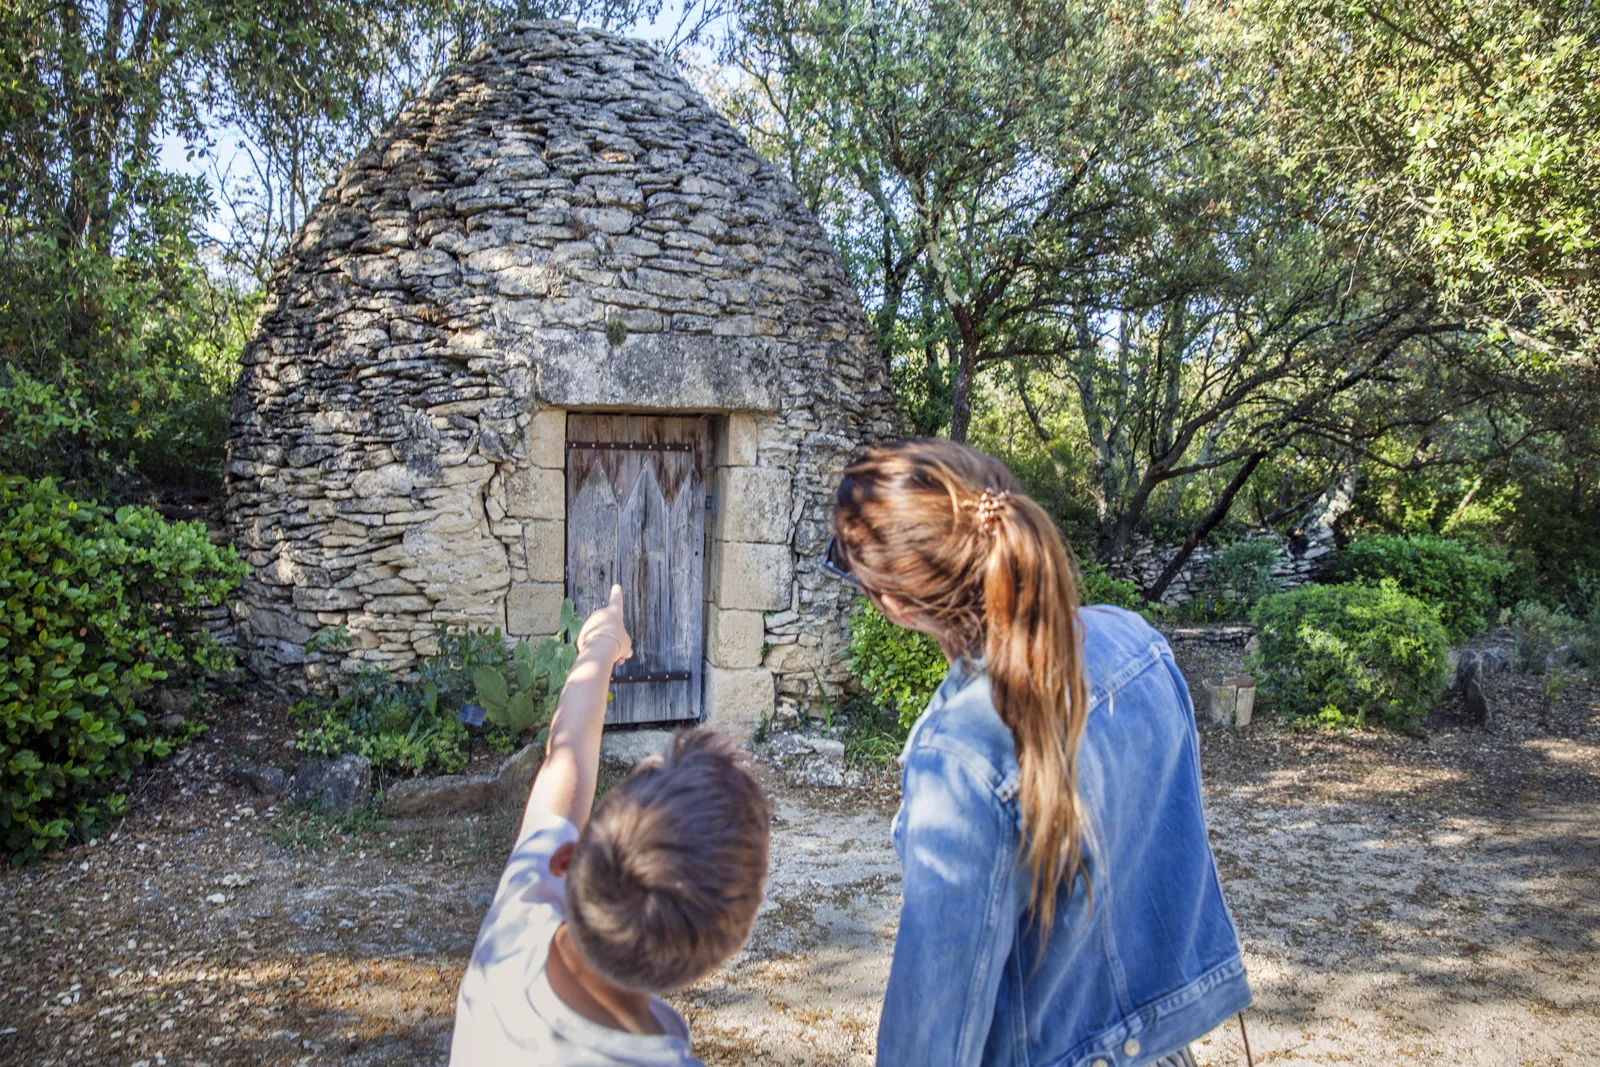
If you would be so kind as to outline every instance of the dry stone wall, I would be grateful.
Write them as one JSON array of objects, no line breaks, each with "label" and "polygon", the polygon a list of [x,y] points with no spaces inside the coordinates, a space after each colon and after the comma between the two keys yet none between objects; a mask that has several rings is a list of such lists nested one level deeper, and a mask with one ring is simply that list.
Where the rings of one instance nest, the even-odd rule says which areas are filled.
[{"label": "dry stone wall", "polygon": [[289,686],[305,678],[304,643],[318,627],[345,625],[353,638],[349,660],[405,669],[434,648],[436,625],[476,624],[530,637],[553,630],[563,584],[565,412],[572,409],[714,414],[717,457],[706,654],[708,703],[751,715],[817,699],[818,678],[837,681],[850,590],[819,567],[838,471],[861,446],[897,431],[886,367],[839,260],[795,191],[648,45],[558,23],[524,23],[478,49],[352,163],[323,199],[280,264],[233,397],[227,478],[230,529],[252,570],[238,604],[240,645],[255,669]]},{"label": "dry stone wall", "polygon": [[[1285,537],[1273,531],[1259,531],[1256,536],[1273,538],[1283,550],[1272,572],[1273,581],[1283,590],[1324,577],[1336,549],[1334,532],[1329,526],[1313,526],[1300,535]],[[1151,587],[1177,552],[1176,546],[1160,544],[1143,535],[1134,535],[1124,559],[1108,564],[1107,569],[1114,577],[1132,581],[1143,590]],[[1195,550],[1165,591],[1160,603],[1176,605],[1210,593],[1209,563],[1216,550],[1203,544]]]}]

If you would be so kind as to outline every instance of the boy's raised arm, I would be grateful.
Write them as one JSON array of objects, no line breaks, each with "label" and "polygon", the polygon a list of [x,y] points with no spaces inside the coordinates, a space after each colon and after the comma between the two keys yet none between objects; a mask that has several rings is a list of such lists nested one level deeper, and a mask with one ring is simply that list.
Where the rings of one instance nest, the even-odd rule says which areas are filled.
[{"label": "boy's raised arm", "polygon": [[542,815],[554,814],[566,819],[581,831],[590,815],[596,787],[601,736],[605,716],[610,677],[615,664],[631,657],[632,645],[623,620],[622,589],[614,584],[608,604],[589,615],[575,641],[579,653],[564,685],[551,724],[545,759],[534,781],[523,820],[522,836],[526,836],[530,822]]}]

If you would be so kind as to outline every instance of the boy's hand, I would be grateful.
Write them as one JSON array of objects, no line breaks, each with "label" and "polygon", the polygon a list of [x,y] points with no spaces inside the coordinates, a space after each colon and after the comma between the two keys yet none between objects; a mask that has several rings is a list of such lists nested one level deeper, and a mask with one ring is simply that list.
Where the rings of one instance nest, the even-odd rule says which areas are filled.
[{"label": "boy's hand", "polygon": [[[625,661],[632,656],[631,638],[625,627],[621,585],[613,584],[607,604],[590,614],[582,625],[575,643],[578,653],[582,654],[592,648],[600,655],[610,655],[613,663]],[[615,649],[608,653],[605,649]]]},{"label": "boy's hand", "polygon": [[614,584],[608,603],[585,619],[576,640],[577,658],[564,684],[550,727],[545,760],[534,779],[519,840],[538,826],[540,817],[554,813],[582,829],[590,815],[597,780],[601,735],[606,714],[607,694],[614,665],[632,655],[632,642],[624,624],[622,590]]}]

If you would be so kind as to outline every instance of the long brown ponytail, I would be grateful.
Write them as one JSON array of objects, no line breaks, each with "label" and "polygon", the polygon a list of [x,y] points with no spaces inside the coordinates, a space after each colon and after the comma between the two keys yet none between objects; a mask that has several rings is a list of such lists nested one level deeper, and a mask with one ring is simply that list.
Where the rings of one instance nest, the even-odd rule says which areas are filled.
[{"label": "long brown ponytail", "polygon": [[1088,711],[1077,616],[1078,600],[1073,559],[1054,523],[1001,462],[962,445],[940,440],[911,440],[869,450],[847,469],[836,498],[835,530],[846,561],[871,595],[888,595],[928,623],[948,657],[984,658],[997,712],[1012,731],[1019,763],[1023,858],[1032,875],[1030,910],[1045,932],[1049,931],[1063,884],[1069,890],[1081,870],[1084,829],[1077,791],[1077,754]]}]

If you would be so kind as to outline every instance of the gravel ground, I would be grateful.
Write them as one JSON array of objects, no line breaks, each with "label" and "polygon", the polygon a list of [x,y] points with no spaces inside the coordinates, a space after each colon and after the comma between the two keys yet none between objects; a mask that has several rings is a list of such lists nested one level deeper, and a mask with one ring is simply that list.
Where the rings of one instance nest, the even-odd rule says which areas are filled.
[{"label": "gravel ground", "polygon": [[[1454,728],[1447,706],[1427,739],[1294,733],[1263,721],[1246,734],[1207,733],[1203,743],[1212,834],[1258,1000],[1246,1017],[1257,1064],[1600,1064],[1600,723],[1600,696],[1581,688],[1546,712],[1531,681],[1501,677],[1489,689],[1502,712],[1493,732]],[[272,808],[227,779],[233,763],[281,751],[285,737],[276,706],[244,703],[214,710],[211,733],[140,781],[134,810],[111,835],[54,862],[0,876],[0,1065],[442,1065],[447,1053],[453,992],[512,835],[511,816],[332,824]],[[690,1019],[699,1053],[711,1064],[868,1064],[898,907],[896,862],[886,834],[895,801],[892,779],[877,775],[867,789],[812,790],[791,786],[778,770],[768,775],[778,817],[769,903],[748,950],[675,1001]],[[1196,1045],[1202,1065],[1244,1063],[1235,1024]]]}]

